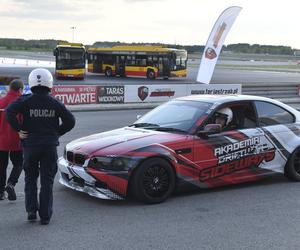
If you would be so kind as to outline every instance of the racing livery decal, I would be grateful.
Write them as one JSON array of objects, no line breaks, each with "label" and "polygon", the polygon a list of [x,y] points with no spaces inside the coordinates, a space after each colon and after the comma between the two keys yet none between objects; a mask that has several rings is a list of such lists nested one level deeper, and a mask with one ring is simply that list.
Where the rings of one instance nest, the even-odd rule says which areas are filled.
[{"label": "racing livery decal", "polygon": [[208,179],[216,178],[247,168],[253,167],[257,167],[264,161],[268,162],[273,160],[275,155],[275,151],[268,151],[263,153],[252,155],[247,155],[236,160],[230,160],[229,162],[223,163],[214,167],[208,168],[201,171],[199,177],[200,181],[204,181]]}]

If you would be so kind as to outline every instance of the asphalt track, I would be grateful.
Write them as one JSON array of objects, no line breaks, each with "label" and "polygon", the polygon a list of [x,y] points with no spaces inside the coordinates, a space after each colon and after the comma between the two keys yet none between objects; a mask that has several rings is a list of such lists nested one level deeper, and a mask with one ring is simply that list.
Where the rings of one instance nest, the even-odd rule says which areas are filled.
[{"label": "asphalt track", "polygon": [[[174,195],[164,203],[155,205],[146,205],[131,201],[104,201],[68,189],[60,185],[56,177],[54,187],[54,212],[52,222],[47,226],[41,226],[38,222],[34,223],[27,222],[24,207],[24,178],[23,173],[16,188],[18,198],[17,202],[0,201],[0,249],[107,249],[111,250],[128,249],[173,249],[215,249],[241,250],[280,249],[299,250],[300,240],[300,215],[299,211],[300,203],[300,183],[290,182],[280,175],[257,182],[208,190],[182,192]],[[127,110],[123,111],[89,112],[75,112],[77,123],[75,128],[68,134],[61,138],[61,144],[58,150],[61,156],[65,144],[71,140],[94,133],[113,129],[134,122],[137,114],[143,114],[146,110]]]},{"label": "asphalt track", "polygon": [[[236,84],[259,83],[289,83],[300,82],[300,73],[294,73],[278,72],[262,71],[236,70],[228,69],[216,68],[211,81],[212,84]],[[166,80],[161,79],[151,80],[143,78],[136,78],[130,77],[124,78],[116,77],[108,78],[103,75],[97,74],[92,74],[88,73],[85,80],[55,80],[54,84],[65,85],[83,85],[87,84],[106,85],[122,85],[158,84],[178,84],[195,83],[197,77],[198,67],[196,63],[188,65],[188,74],[186,78],[178,78]],[[27,67],[18,67],[14,68],[10,67],[0,67],[0,76],[14,76],[19,77],[26,82],[29,74],[33,68]],[[54,68],[48,69],[54,74]]]}]

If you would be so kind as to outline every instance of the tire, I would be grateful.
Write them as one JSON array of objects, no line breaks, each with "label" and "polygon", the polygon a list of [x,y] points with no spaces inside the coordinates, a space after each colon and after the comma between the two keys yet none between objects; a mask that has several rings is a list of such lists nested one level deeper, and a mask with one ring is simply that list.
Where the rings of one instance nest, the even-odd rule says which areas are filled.
[{"label": "tire", "polygon": [[105,76],[110,77],[112,77],[113,73],[112,75],[112,69],[108,67],[105,69]]},{"label": "tire", "polygon": [[147,72],[147,78],[151,80],[154,80],[155,78],[155,72],[153,70],[149,69]]},{"label": "tire", "polygon": [[285,175],[289,180],[294,181],[300,181],[300,147],[297,147],[291,155],[285,167]]},{"label": "tire", "polygon": [[143,162],[136,170],[134,174],[131,187],[131,191],[135,198],[140,201],[145,203],[152,204],[160,203],[164,201],[171,195],[174,190],[175,186],[175,174],[172,168],[169,163],[165,160],[158,158],[152,158]]}]

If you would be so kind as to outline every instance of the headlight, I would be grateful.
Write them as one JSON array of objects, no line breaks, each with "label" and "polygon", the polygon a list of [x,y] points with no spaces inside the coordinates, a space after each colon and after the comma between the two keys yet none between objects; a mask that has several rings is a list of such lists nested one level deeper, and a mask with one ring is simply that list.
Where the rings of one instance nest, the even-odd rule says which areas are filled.
[{"label": "headlight", "polygon": [[102,170],[106,170],[119,171],[128,170],[128,159],[119,157],[109,157],[103,156],[105,157],[92,157],[89,162],[88,166],[89,166],[96,169]]},{"label": "headlight", "polygon": [[90,163],[92,163],[96,165],[98,164],[99,166],[99,164],[105,166],[109,166],[111,164],[112,158],[104,157],[93,157],[92,159],[91,157]]},{"label": "headlight", "polygon": [[124,167],[125,165],[125,164],[122,159],[118,158],[112,160],[112,165],[114,169],[120,169]]}]

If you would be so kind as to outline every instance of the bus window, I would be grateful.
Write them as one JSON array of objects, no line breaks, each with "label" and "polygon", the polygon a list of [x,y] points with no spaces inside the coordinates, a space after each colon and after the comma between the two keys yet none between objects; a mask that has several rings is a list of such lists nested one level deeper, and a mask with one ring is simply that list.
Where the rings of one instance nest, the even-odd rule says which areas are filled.
[{"label": "bus window", "polygon": [[135,66],[136,65],[135,56],[127,56],[127,63],[125,63],[129,66]]},{"label": "bus window", "polygon": [[[147,58],[149,58],[144,55],[136,55],[135,57],[136,61],[135,59],[135,64],[138,66],[147,66]],[[149,63],[149,60],[148,61]]]},{"label": "bus window", "polygon": [[147,66],[146,59],[140,59],[139,66]]},{"label": "bus window", "polygon": [[114,64],[114,60],[112,55],[102,55],[102,60],[104,64],[114,65],[112,64]]},{"label": "bus window", "polygon": [[186,67],[187,57],[187,53],[185,52],[179,51],[181,52],[176,52],[176,59],[175,61],[176,67],[178,70],[181,69],[185,69]]},{"label": "bus window", "polygon": [[152,66],[153,64],[152,56],[147,56],[147,64],[148,66]]}]

